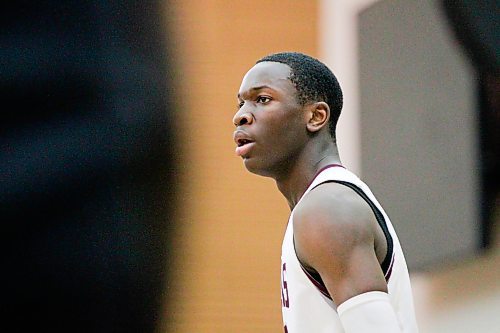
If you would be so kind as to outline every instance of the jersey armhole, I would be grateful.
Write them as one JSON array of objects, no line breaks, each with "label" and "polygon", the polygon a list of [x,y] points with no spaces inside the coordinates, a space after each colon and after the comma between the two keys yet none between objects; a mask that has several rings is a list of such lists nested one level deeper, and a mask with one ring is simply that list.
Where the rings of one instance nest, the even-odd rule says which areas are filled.
[{"label": "jersey armhole", "polygon": [[[386,281],[387,283],[391,275],[395,257],[394,250],[393,252],[394,246],[393,239],[388,229],[387,224],[383,215],[376,205],[370,199],[361,188],[351,183],[343,181],[333,180],[328,180],[314,186],[311,191],[323,184],[328,183],[337,183],[348,187],[355,191],[364,201],[368,203],[374,214],[379,225],[382,230],[386,240],[387,246],[387,253],[380,265]],[[297,258],[302,269],[308,278],[323,295],[331,300],[333,300],[321,278],[320,274],[314,271],[307,269],[302,263],[296,253]],[[294,245],[295,250],[295,242],[293,239]]]}]

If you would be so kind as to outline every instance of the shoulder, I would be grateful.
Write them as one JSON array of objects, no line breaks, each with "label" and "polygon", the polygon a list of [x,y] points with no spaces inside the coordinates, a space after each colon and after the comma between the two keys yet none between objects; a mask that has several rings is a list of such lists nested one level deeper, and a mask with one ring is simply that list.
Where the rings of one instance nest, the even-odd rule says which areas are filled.
[{"label": "shoulder", "polygon": [[337,259],[341,263],[353,248],[360,246],[373,246],[374,240],[374,228],[376,221],[369,205],[354,191],[346,186],[334,182],[322,184],[308,193],[294,210],[294,237],[296,245],[297,254],[304,266],[315,267],[320,259],[326,253],[332,254],[329,261]]}]

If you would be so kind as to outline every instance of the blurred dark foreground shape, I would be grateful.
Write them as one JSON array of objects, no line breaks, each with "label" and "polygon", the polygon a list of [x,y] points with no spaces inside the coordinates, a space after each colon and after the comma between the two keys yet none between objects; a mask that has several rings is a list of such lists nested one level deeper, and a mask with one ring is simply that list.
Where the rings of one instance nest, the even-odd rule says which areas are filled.
[{"label": "blurred dark foreground shape", "polygon": [[161,14],[164,5],[156,1],[13,1],[0,5],[0,92],[1,96],[0,147],[0,203],[4,251],[2,263],[2,308],[10,332],[153,332],[160,323],[171,251],[167,246],[174,215],[174,159],[175,147],[170,117],[173,111],[168,92],[171,74],[165,53],[168,49]]},{"label": "blurred dark foreground shape", "polygon": [[500,2],[496,0],[442,0],[442,7],[446,15],[449,24],[457,40],[463,48],[477,71],[479,78],[478,96],[480,127],[480,140],[482,165],[480,170],[482,187],[481,208],[483,222],[482,235],[482,247],[487,248],[494,244],[496,231],[495,218],[500,215],[500,134],[498,130],[500,123]]}]

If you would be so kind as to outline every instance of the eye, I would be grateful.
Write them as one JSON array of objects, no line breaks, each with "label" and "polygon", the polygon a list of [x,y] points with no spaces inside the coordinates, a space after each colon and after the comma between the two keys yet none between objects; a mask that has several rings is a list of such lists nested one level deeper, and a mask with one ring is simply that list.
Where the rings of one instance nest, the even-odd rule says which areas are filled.
[{"label": "eye", "polygon": [[239,101],[241,102],[238,102],[237,110],[238,108],[238,110],[241,109],[242,106],[244,105],[244,101]]},{"label": "eye", "polygon": [[267,96],[258,96],[256,100],[257,103],[261,103],[265,104],[271,101],[271,98]]}]

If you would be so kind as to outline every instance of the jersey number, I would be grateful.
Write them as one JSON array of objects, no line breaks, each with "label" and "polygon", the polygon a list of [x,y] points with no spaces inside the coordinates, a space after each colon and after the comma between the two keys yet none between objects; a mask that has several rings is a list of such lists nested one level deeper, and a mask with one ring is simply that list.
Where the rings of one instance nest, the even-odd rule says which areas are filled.
[{"label": "jersey number", "polygon": [[286,276],[286,263],[283,263],[282,268],[282,286],[281,290],[282,306],[288,308],[289,308],[289,297],[287,285]]}]

